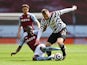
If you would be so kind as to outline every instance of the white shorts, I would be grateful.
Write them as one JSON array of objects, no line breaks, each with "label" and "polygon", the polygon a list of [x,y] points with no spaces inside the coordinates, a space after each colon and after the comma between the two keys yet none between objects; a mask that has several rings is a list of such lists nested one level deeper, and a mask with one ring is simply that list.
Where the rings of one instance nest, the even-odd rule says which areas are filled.
[{"label": "white shorts", "polygon": [[34,54],[34,55],[38,55],[40,57],[44,57],[44,55],[45,53],[40,50],[40,47],[47,47],[43,44],[39,44],[36,48]]}]

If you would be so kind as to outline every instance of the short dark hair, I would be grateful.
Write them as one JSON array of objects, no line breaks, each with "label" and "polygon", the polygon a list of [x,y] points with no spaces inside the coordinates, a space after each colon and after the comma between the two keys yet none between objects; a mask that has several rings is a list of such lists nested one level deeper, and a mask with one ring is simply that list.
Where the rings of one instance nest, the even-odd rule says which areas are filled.
[{"label": "short dark hair", "polygon": [[22,8],[25,7],[30,8],[28,4],[24,4],[23,3]]},{"label": "short dark hair", "polygon": [[42,14],[47,14],[45,13],[49,10],[47,9],[42,9],[42,12],[41,10]]}]

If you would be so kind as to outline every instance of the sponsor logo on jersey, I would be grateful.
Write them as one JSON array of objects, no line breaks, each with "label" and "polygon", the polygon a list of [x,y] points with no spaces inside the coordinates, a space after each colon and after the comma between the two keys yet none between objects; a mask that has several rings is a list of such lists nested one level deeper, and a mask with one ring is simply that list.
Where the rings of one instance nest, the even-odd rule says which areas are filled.
[{"label": "sponsor logo on jersey", "polygon": [[35,39],[35,36],[31,37],[30,38],[26,40],[26,43],[31,41]]},{"label": "sponsor logo on jersey", "polygon": [[30,21],[30,19],[21,19],[21,23],[22,22]]}]

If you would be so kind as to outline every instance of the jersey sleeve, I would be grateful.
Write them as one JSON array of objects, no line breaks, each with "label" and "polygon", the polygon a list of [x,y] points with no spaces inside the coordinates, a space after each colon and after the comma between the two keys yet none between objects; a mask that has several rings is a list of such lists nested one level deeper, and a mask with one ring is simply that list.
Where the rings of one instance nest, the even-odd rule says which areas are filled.
[{"label": "jersey sleeve", "polygon": [[36,15],[30,14],[33,21],[35,22],[39,22],[35,16]]},{"label": "jersey sleeve", "polygon": [[66,8],[64,9],[55,11],[55,14],[59,15],[59,16],[65,13],[67,13],[75,10],[72,8]]},{"label": "jersey sleeve", "polygon": [[19,16],[18,21],[18,25],[20,26],[21,25],[21,21]]},{"label": "jersey sleeve", "polygon": [[41,27],[39,27],[43,30],[42,31],[47,27],[47,23],[43,18],[41,21]]},{"label": "jersey sleeve", "polygon": [[60,16],[61,14],[60,10],[55,11],[51,12],[53,13],[53,16]]},{"label": "jersey sleeve", "polygon": [[21,26],[21,22],[20,18],[22,17],[19,17],[18,21],[18,25]]}]

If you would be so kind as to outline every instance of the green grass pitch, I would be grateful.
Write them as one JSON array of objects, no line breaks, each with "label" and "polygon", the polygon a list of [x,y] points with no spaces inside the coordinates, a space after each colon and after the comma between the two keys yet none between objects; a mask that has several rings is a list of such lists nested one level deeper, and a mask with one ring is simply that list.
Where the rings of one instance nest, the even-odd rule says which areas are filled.
[{"label": "green grass pitch", "polygon": [[[0,65],[87,65],[87,45],[66,45],[67,56],[65,60],[61,61],[53,61],[55,60],[49,61],[32,61],[33,52],[29,49],[27,45],[24,45],[21,50],[18,54],[14,56],[10,56],[10,53],[14,51],[15,51],[16,47],[17,49],[17,44],[0,44]],[[54,53],[58,52],[56,51],[52,52]],[[54,46],[56,46],[55,44]]]}]

